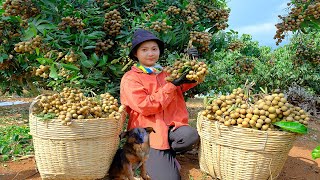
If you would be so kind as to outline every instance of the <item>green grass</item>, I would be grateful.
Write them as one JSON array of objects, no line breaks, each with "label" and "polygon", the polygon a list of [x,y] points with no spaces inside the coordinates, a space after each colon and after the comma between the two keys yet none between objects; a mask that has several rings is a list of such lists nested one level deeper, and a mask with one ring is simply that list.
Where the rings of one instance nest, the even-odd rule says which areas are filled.
[{"label": "green grass", "polygon": [[14,125],[12,126],[0,127],[0,161],[7,161],[11,159],[14,160],[19,157],[27,155],[33,154],[32,137],[32,136],[28,134],[30,130],[28,126],[18,126]]}]

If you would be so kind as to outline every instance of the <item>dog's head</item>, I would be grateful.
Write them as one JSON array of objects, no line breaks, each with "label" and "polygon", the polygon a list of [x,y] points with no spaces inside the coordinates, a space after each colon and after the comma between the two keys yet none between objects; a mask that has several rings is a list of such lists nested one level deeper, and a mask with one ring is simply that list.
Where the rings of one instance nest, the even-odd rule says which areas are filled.
[{"label": "dog's head", "polygon": [[149,141],[149,134],[152,132],[156,133],[152,127],[148,127],[146,128],[134,128],[128,131],[121,133],[120,136],[121,140],[123,138],[127,138],[127,141],[125,142],[130,143],[141,144],[146,142]]}]

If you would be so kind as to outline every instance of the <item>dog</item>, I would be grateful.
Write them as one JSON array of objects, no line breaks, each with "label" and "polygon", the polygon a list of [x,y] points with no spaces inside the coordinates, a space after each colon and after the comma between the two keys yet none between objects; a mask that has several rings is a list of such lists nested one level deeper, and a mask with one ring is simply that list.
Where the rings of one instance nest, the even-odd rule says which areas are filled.
[{"label": "dog", "polygon": [[128,131],[124,132],[119,135],[121,139],[126,138],[126,141],[122,149],[118,149],[116,153],[112,163],[109,170],[109,178],[113,180],[124,180],[128,179],[130,180],[134,180],[134,173],[139,167],[141,172],[140,175],[145,180],[151,180],[151,178],[147,175],[145,163],[149,156],[150,147],[149,136],[151,132],[155,132],[151,126],[146,128],[134,128]]}]

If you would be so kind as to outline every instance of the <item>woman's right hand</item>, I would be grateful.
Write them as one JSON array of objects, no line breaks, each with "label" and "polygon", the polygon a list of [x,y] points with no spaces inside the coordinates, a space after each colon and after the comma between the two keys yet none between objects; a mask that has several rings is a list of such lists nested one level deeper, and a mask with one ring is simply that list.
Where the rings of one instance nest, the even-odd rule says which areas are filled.
[{"label": "woman's right hand", "polygon": [[176,86],[180,86],[181,84],[190,83],[196,83],[196,81],[194,80],[190,80],[186,78],[186,76],[188,73],[188,71],[184,72],[179,78],[172,80],[174,81],[170,82]]}]

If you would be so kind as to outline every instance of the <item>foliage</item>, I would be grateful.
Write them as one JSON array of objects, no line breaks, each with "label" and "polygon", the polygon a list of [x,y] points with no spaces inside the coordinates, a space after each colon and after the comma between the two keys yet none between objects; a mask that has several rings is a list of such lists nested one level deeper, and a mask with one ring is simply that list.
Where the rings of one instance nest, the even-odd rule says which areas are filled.
[{"label": "foliage", "polygon": [[[17,8],[9,3],[4,4],[0,23],[6,24],[0,32],[4,34],[0,39],[0,52],[1,56],[0,63],[0,79],[2,91],[21,92],[22,87],[27,84],[31,90],[36,88],[32,86],[46,87],[48,86],[54,89],[60,89],[64,86],[77,86],[81,88],[88,88],[98,92],[108,91],[116,95],[121,76],[134,63],[128,58],[131,36],[136,28],[145,28],[151,30],[165,42],[167,50],[162,62],[166,59],[167,55],[173,52],[182,52],[187,46],[191,37],[191,32],[208,33],[212,34],[227,27],[228,11],[225,0],[218,0],[205,1],[201,0],[193,1],[182,0],[178,1],[149,1],[145,0],[125,1],[101,1],[87,0],[77,1],[65,0],[61,1],[53,0],[39,0],[29,4],[21,4],[26,11],[19,14],[11,14],[15,12],[7,9]],[[28,12],[27,10],[34,6],[41,11]],[[202,43],[192,43],[200,49],[204,47]],[[173,6],[182,13],[176,13],[172,10]]]},{"label": "foliage", "polygon": [[[238,38],[237,33],[231,32],[224,33],[220,32],[214,35],[216,40],[212,46],[217,48],[216,51],[206,57],[207,64],[209,64],[209,74],[204,83],[196,87],[197,93],[207,94],[211,91],[224,93],[229,92],[238,87],[241,87],[247,80],[250,82],[256,82],[253,91],[258,92],[261,87],[269,89],[269,90],[278,89],[285,91],[294,84],[304,87],[308,89],[316,94],[320,93],[319,89],[320,75],[319,67],[310,61],[304,61],[304,63],[297,65],[295,59],[296,49],[294,48],[295,41],[293,41],[288,45],[284,46],[272,51],[270,47],[263,46],[259,46],[259,44],[251,39],[250,35],[244,35]],[[226,48],[230,42],[237,42],[235,41],[246,45],[238,49],[232,50]],[[306,39],[311,38],[311,36],[307,36]],[[315,41],[319,41],[315,37]],[[228,40],[224,42],[222,39]]]},{"label": "foliage", "polygon": [[15,158],[21,156],[27,155],[33,152],[33,147],[31,143],[31,139],[32,139],[31,135],[27,134],[29,133],[29,128],[26,126],[8,126],[6,127],[0,127],[0,153],[1,161],[6,161],[12,158]]},{"label": "foliage", "polygon": [[318,158],[320,158],[320,146],[317,146],[312,152],[312,157],[314,160]]},{"label": "foliage", "polygon": [[307,127],[302,124],[298,122],[292,122],[280,121],[273,124],[275,125],[286,131],[291,132],[297,133],[300,134],[307,134]]}]

